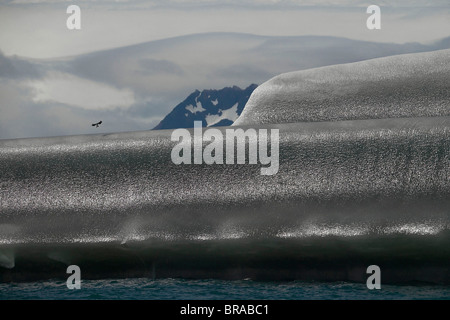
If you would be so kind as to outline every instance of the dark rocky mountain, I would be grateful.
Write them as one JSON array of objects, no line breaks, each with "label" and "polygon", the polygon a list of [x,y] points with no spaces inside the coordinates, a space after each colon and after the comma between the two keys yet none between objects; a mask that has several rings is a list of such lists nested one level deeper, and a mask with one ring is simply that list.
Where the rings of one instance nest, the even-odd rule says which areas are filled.
[{"label": "dark rocky mountain", "polygon": [[227,126],[231,125],[239,116],[253,91],[258,85],[253,84],[243,90],[236,86],[230,87],[226,87],[220,90],[205,90],[201,91],[197,90],[188,96],[184,101],[179,104],[154,128],[155,130],[162,129],[192,128],[195,121],[202,121],[204,127]]}]

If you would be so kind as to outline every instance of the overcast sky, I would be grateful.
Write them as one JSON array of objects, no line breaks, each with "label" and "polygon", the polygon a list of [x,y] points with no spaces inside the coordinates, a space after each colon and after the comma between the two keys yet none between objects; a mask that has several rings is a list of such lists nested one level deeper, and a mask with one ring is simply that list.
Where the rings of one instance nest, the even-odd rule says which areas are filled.
[{"label": "overcast sky", "polygon": [[[15,54],[28,57],[41,58],[57,57],[82,53],[182,35],[209,32],[232,32],[282,36],[313,35],[337,36],[363,40],[385,42],[427,42],[448,36],[449,24],[450,4],[449,0],[399,0],[389,1],[321,0],[317,1],[283,0],[234,0],[230,1],[218,0],[107,0],[85,1],[45,0],[2,0],[0,10],[0,47],[4,54],[9,55]],[[80,6],[82,15],[82,30],[74,32],[66,28],[66,9],[69,4],[76,4]],[[365,9],[371,4],[378,4],[382,9],[382,29],[374,32],[367,29],[365,23],[368,16]]]},{"label": "overcast sky", "polygon": [[[450,36],[450,4],[449,0],[343,1],[321,0],[317,1],[277,0],[152,0],[99,0],[95,1],[33,0],[0,0],[0,138],[12,138],[104,132],[141,130],[152,128],[174,107],[196,89],[219,89],[225,86],[259,84],[279,73],[330,64],[356,61],[379,56],[428,50],[419,44],[398,46],[405,43],[414,42],[432,46],[438,40]],[[330,36],[390,44],[385,46],[367,44],[360,42],[345,43],[328,39],[319,42],[299,40],[295,44],[286,39],[275,42],[249,35],[274,36]],[[381,30],[368,30],[366,7],[377,3],[381,8]],[[68,30],[66,9],[72,3],[81,7],[81,30]],[[232,32],[234,36],[183,37],[158,42],[154,40],[211,32]],[[104,120],[104,126],[96,130],[89,127],[90,122]],[[95,55],[79,56],[99,50],[108,50]],[[141,43],[146,45],[112,50]]]}]

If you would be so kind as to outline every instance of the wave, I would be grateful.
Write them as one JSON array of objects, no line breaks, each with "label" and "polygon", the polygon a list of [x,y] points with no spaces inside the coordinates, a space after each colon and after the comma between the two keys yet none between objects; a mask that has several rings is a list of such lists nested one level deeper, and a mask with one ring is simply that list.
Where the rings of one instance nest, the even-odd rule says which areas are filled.
[{"label": "wave", "polygon": [[[328,122],[260,125],[252,128],[279,129],[279,171],[275,176],[260,175],[261,165],[238,165],[174,165],[171,160],[171,150],[176,143],[171,141],[171,130],[32,139],[0,140],[0,278],[4,281],[66,275],[63,265],[79,264],[85,277],[148,275],[170,277],[210,277],[271,279],[360,280],[366,277],[365,268],[371,264],[379,264],[387,281],[425,281],[449,283],[450,239],[450,117],[381,119]],[[227,128],[218,128],[224,133]]]}]

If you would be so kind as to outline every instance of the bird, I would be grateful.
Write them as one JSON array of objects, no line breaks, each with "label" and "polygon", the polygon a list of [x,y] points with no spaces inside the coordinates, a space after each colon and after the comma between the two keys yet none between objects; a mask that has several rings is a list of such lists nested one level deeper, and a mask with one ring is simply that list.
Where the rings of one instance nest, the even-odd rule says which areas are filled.
[{"label": "bird", "polygon": [[102,121],[97,122],[99,123],[95,123],[91,125],[94,126],[98,128],[101,123],[102,125]]}]

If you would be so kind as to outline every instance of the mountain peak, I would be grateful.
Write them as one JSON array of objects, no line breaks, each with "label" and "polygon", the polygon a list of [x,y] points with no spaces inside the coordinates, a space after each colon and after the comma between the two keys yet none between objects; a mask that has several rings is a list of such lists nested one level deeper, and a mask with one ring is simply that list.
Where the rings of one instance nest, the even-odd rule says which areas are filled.
[{"label": "mountain peak", "polygon": [[175,107],[154,129],[156,130],[163,129],[192,128],[195,121],[202,121],[203,127],[227,126],[232,125],[242,112],[251,94],[258,85],[252,84],[243,90],[237,86],[227,87],[217,90],[214,89],[196,90],[192,93],[182,102]]}]

